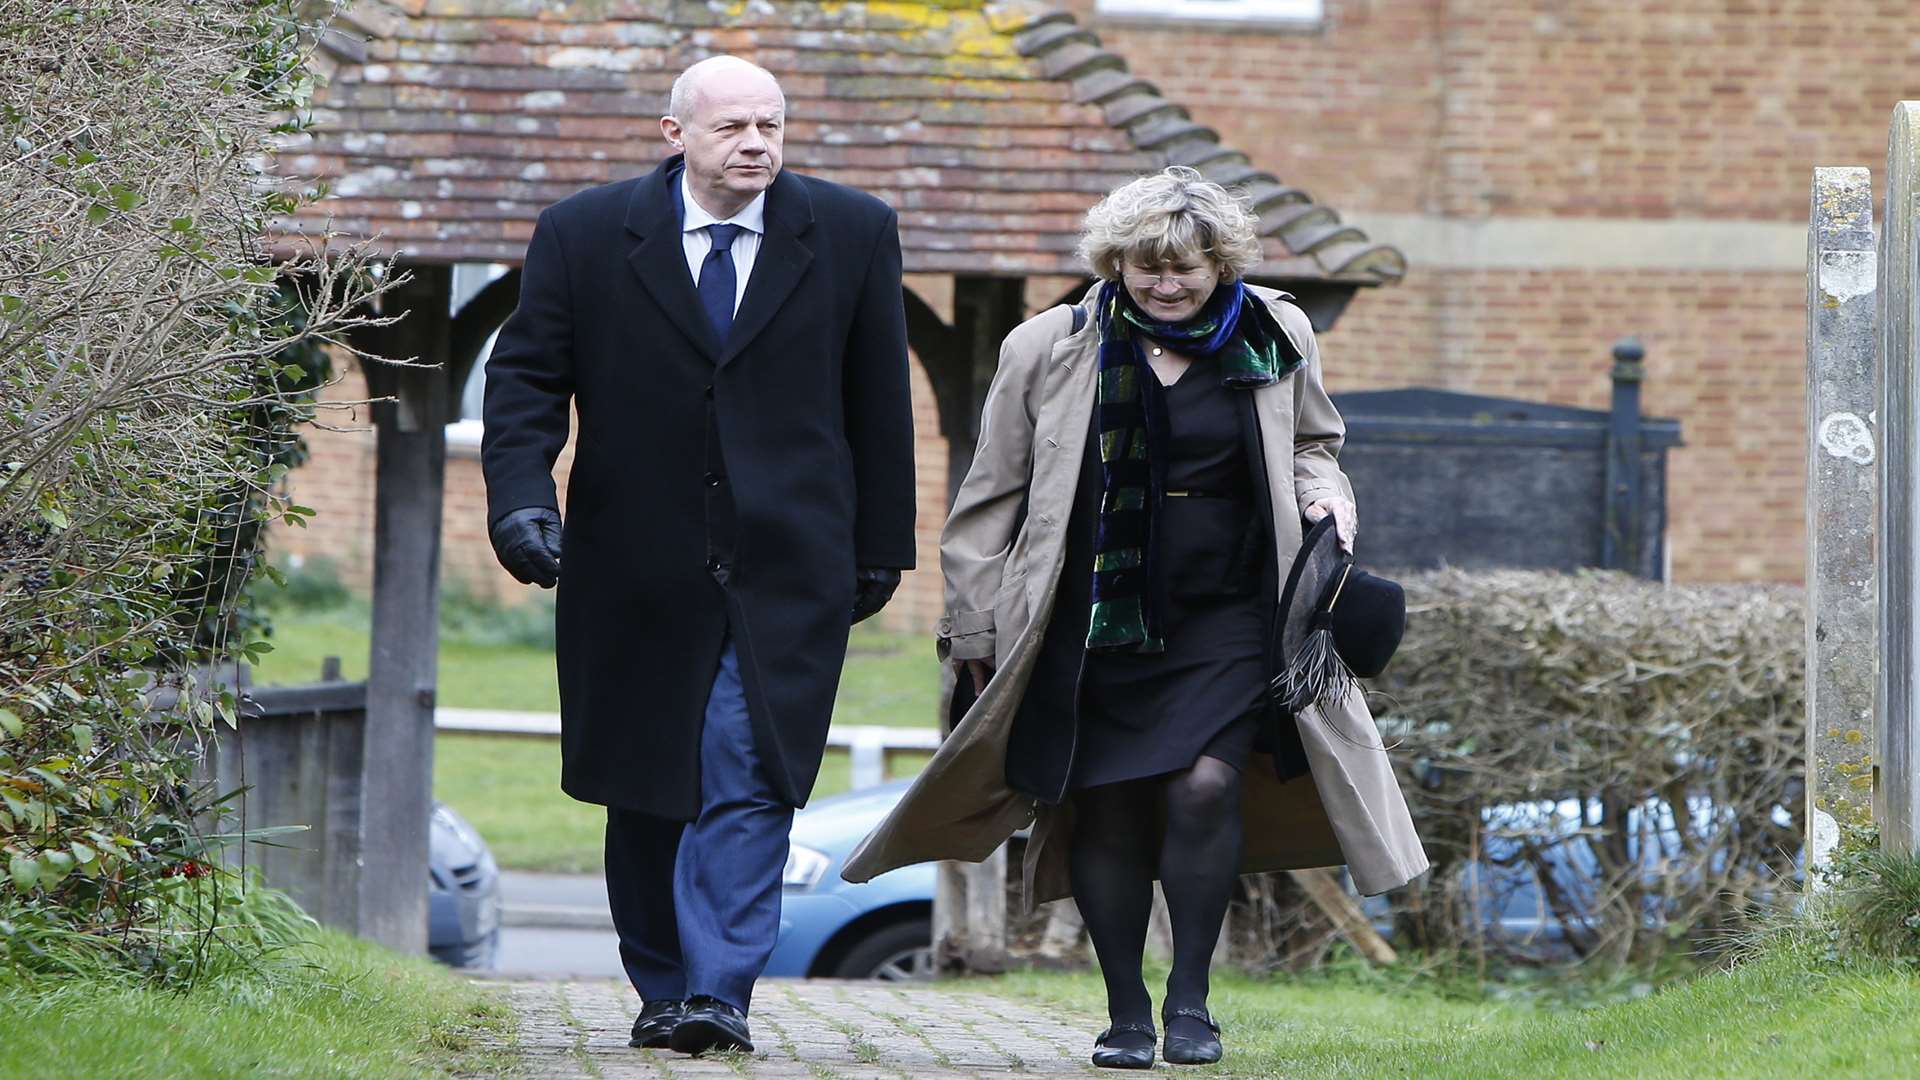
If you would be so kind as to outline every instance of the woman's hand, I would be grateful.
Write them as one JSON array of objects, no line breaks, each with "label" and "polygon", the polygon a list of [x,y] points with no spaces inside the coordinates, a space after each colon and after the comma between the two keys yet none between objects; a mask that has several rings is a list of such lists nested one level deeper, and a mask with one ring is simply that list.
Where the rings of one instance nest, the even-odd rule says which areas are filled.
[{"label": "woman's hand", "polygon": [[994,671],[994,666],[991,662],[983,660],[966,660],[961,662],[962,670],[971,677],[976,697],[983,692]]},{"label": "woman's hand", "polygon": [[1330,513],[1334,516],[1337,541],[1341,551],[1349,555],[1353,553],[1353,545],[1357,530],[1357,508],[1352,501],[1340,496],[1328,496],[1317,499],[1303,510],[1303,517],[1311,524],[1318,523]]}]

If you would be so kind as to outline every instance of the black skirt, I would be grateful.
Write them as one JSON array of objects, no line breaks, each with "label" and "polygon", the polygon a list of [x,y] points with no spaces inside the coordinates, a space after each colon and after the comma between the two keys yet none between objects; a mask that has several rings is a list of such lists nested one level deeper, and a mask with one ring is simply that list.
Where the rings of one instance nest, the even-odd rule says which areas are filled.
[{"label": "black skirt", "polygon": [[1086,654],[1079,684],[1079,731],[1070,787],[1077,789],[1182,771],[1206,754],[1242,770],[1253,747],[1264,698],[1266,548],[1254,501],[1253,476],[1234,391],[1222,386],[1216,364],[1199,361],[1165,392],[1171,437],[1166,456],[1165,494],[1157,512],[1154,545],[1155,594],[1161,606],[1164,651],[1156,653],[1099,651]]}]

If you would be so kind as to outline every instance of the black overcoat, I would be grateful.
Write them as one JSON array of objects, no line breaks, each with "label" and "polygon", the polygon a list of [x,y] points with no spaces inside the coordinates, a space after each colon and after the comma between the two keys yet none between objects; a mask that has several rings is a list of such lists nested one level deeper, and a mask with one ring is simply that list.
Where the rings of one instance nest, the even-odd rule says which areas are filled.
[{"label": "black overcoat", "polygon": [[845,653],[856,566],[907,569],[914,563],[912,431],[897,219],[883,202],[856,190],[783,170],[767,191],[764,238],[727,342],[718,342],[702,311],[683,252],[676,155],[649,175],[580,192],[541,213],[523,266],[519,306],[499,334],[487,367],[483,452],[490,522],[519,507],[558,507],[551,470],[568,436],[570,403],[579,422],[565,511],[557,610],[558,668],[562,710],[563,790],[577,799],[685,820],[699,809],[698,737],[708,693],[728,630],[735,641],[758,749],[781,797],[802,806],[817,775]]}]

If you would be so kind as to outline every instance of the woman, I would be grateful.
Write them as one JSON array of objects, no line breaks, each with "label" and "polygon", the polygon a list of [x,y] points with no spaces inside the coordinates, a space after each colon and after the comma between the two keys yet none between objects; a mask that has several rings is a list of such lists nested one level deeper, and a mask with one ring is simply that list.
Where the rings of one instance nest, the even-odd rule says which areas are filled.
[{"label": "woman", "polygon": [[1262,256],[1252,213],[1193,169],[1175,167],[1121,186],[1088,213],[1080,252],[1101,280],[1076,307],[1043,312],[1008,335],[986,404],[978,449],[942,537],[949,613],[940,621],[940,650],[980,696],[898,807],[850,858],[843,875],[856,882],[901,864],[932,858],[980,859],[1032,817],[1026,867],[1029,899],[1075,896],[1106,978],[1111,1026],[1096,1039],[1096,1066],[1150,1068],[1158,1035],[1140,966],[1155,877],[1161,881],[1173,930],[1174,961],[1161,1011],[1169,1063],[1212,1063],[1223,1053],[1207,1004],[1210,959],[1238,873],[1347,863],[1365,893],[1399,887],[1427,866],[1363,698],[1356,689],[1332,706],[1283,717],[1267,707],[1275,598],[1309,524],[1331,516],[1342,547],[1351,550],[1358,521],[1349,486],[1335,461],[1345,430],[1324,389],[1309,319],[1282,294],[1241,281]]}]

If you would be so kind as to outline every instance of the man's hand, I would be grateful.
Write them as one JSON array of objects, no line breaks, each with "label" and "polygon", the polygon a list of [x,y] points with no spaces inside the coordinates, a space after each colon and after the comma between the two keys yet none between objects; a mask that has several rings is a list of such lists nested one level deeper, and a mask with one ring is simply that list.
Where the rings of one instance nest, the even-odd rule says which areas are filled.
[{"label": "man's hand", "polygon": [[976,696],[983,693],[995,669],[991,661],[975,659],[961,661],[961,667],[965,674],[971,678]]},{"label": "man's hand", "polygon": [[856,572],[856,586],[851,615],[851,622],[856,624],[877,613],[889,602],[901,579],[901,572],[895,569],[875,568],[859,568]]},{"label": "man's hand", "polygon": [[499,563],[522,584],[537,584],[543,588],[553,588],[562,569],[559,561],[562,530],[561,518],[555,510],[544,507],[524,507],[510,512],[499,519],[490,530],[490,539]]},{"label": "man's hand", "polygon": [[1316,524],[1330,513],[1334,516],[1337,541],[1341,552],[1352,554],[1357,528],[1357,508],[1352,501],[1340,496],[1327,496],[1316,500],[1303,510],[1303,516],[1309,524]]}]

